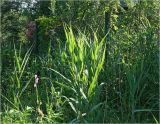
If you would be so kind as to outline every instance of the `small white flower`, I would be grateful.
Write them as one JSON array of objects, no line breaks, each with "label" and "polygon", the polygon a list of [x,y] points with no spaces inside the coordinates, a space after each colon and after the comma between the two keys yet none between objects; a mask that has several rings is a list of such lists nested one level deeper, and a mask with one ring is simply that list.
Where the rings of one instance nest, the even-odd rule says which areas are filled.
[{"label": "small white flower", "polygon": [[37,75],[35,75],[35,80],[34,87],[37,87],[37,85],[39,82],[39,76]]}]

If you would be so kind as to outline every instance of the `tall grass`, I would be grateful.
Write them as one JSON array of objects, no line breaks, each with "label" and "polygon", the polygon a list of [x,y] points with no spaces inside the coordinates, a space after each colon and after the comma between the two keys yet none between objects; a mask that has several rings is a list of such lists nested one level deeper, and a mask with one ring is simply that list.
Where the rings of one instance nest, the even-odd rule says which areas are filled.
[{"label": "tall grass", "polygon": [[[69,123],[105,123],[112,122],[127,123],[154,122],[158,123],[158,95],[157,90],[158,90],[156,82],[158,82],[157,76],[158,72],[155,71],[158,65],[157,56],[158,48],[156,45],[156,37],[149,34],[154,32],[148,27],[151,31],[147,34],[148,31],[132,35],[128,31],[123,37],[119,37],[125,29],[115,33],[111,32],[110,36],[111,38],[109,44],[111,49],[106,49],[106,36],[101,39],[97,38],[96,33],[93,31],[93,38],[91,38],[79,30],[75,32],[73,31],[71,26],[64,25],[64,29],[66,37],[66,41],[61,41],[54,51],[52,47],[52,41],[48,41],[48,46],[47,53],[43,56],[35,56],[32,52],[34,45],[34,43],[24,54],[22,45],[19,49],[13,47],[12,55],[14,56],[10,71],[4,70],[5,74],[9,74],[8,78],[4,77],[7,75],[2,75],[2,81],[7,87],[2,87],[5,92],[1,94],[2,101],[2,110],[1,114],[3,123]],[[34,82],[34,76],[38,70],[41,72],[40,81],[35,89],[33,86]],[[151,40],[153,44],[145,43]],[[107,57],[106,56],[106,51],[108,52]],[[144,45],[146,47],[141,49]]]},{"label": "tall grass", "polygon": [[72,31],[71,27],[65,27],[65,32],[67,41],[65,46],[69,49],[64,50],[62,55],[66,54],[63,56],[66,61],[68,66],[69,66],[67,71],[68,71],[71,82],[67,83],[73,90],[74,97],[72,94],[71,98],[67,98],[68,101],[71,107],[75,113],[74,115],[75,119],[72,120],[72,124],[74,122],[83,122],[83,123],[88,121],[91,122],[95,122],[97,118],[94,112],[94,110],[101,106],[103,103],[100,102],[98,96],[99,98],[99,94],[100,90],[99,89],[101,85],[99,84],[103,82],[98,82],[98,78],[100,73],[103,68],[104,61],[105,57],[105,37],[100,41],[98,41],[98,40],[95,33],[94,34],[94,40],[91,40],[84,35],[83,33],[79,32],[78,36],[76,38]]}]

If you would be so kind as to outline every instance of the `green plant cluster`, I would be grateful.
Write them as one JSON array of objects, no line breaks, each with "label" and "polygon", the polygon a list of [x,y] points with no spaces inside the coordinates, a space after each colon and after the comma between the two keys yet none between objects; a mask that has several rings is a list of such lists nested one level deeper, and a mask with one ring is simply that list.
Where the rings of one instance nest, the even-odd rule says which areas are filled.
[{"label": "green plant cluster", "polygon": [[[0,114],[2,123],[6,124],[11,123],[155,123],[159,124],[159,44],[159,26],[159,1],[151,1],[147,0],[137,1],[110,0],[102,1],[61,1],[55,0],[43,1],[36,0],[32,1],[2,1],[2,31],[1,56],[2,60],[1,81],[1,110]],[[35,20],[37,28],[35,36],[32,40],[26,39],[27,23]],[[106,22],[105,13],[109,15]],[[35,82],[39,83],[34,87]]]}]

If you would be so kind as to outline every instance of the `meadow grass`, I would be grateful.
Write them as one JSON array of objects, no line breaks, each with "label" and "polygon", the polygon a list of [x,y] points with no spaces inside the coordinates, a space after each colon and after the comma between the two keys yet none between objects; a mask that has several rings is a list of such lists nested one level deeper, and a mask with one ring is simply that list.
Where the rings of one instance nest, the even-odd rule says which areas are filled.
[{"label": "meadow grass", "polygon": [[[33,55],[34,42],[26,52],[23,51],[23,45],[18,48],[14,45],[13,49],[10,54],[14,57],[11,60],[10,70],[9,71],[2,61],[3,66],[2,83],[4,83],[1,96],[2,100],[2,110],[1,114],[3,123],[65,123],[63,122],[72,123],[123,123],[138,123],[142,122],[147,123],[158,123],[158,114],[159,110],[158,103],[158,81],[157,77],[158,73],[157,69],[158,65],[157,54],[158,56],[158,47],[154,44],[156,43],[155,38],[150,35],[142,33],[138,35],[136,40],[141,39],[138,43],[134,40],[130,40],[130,34],[128,34],[123,37],[119,37],[120,31],[115,34],[111,34],[111,38],[109,44],[111,48],[106,47],[106,36],[101,39],[97,37],[96,32],[93,32],[93,38],[90,37],[78,30],[77,34],[74,33],[71,26],[64,25],[64,29],[66,37],[66,42],[61,41],[54,52],[50,40],[49,43],[46,55]],[[39,70],[41,74],[40,81],[35,89],[33,86],[35,73]],[[6,52],[2,50],[2,58],[4,57]],[[152,44],[146,43],[152,40]],[[117,43],[116,40],[120,40]],[[144,36],[148,38],[143,38]]]}]

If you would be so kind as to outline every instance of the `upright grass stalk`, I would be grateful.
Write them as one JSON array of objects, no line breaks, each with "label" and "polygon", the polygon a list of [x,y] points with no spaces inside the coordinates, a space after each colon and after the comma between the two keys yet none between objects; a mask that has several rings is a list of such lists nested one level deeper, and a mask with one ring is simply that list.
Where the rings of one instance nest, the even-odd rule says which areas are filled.
[{"label": "upright grass stalk", "polygon": [[[106,36],[99,42],[95,32],[94,35],[94,39],[93,41],[87,38],[83,33],[79,32],[78,36],[74,37],[76,36],[73,34],[72,28],[67,26],[64,26],[64,28],[66,36],[66,45],[68,49],[67,51],[63,51],[68,54],[65,56],[64,60],[68,62],[69,66],[69,72],[71,76],[71,81],[69,85],[73,88],[74,88],[76,92],[76,96],[72,98],[67,98],[68,101],[71,107],[75,113],[77,117],[77,119],[75,119],[71,122],[87,122],[84,118],[88,117],[86,118],[93,117],[88,120],[91,122],[95,119],[94,116],[90,116],[94,113],[93,111],[95,110],[102,105],[103,104],[98,102],[100,101],[95,96],[100,93],[97,93],[101,91],[97,90],[96,90],[99,86],[98,82],[98,78],[101,71],[102,70],[105,58],[105,38]],[[93,112],[88,112],[91,111]]]}]

